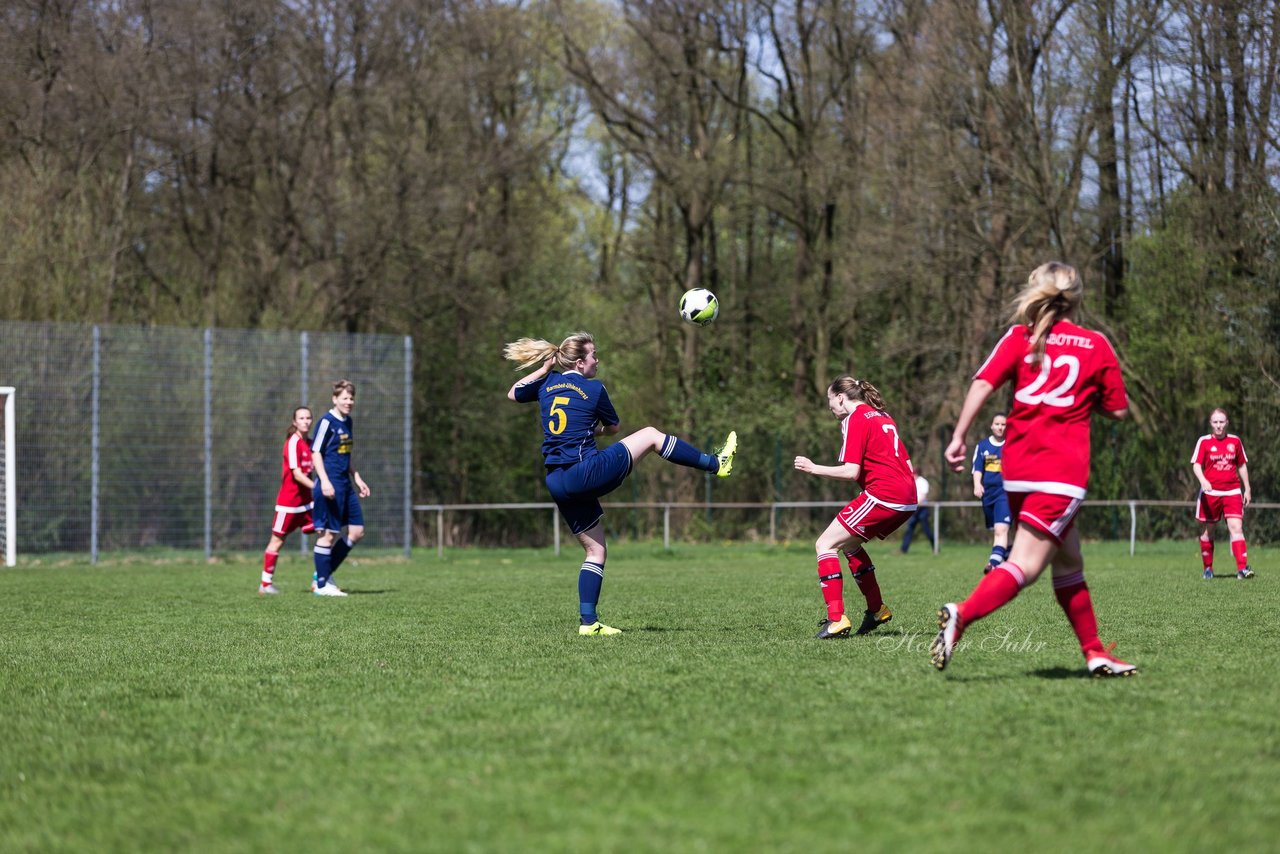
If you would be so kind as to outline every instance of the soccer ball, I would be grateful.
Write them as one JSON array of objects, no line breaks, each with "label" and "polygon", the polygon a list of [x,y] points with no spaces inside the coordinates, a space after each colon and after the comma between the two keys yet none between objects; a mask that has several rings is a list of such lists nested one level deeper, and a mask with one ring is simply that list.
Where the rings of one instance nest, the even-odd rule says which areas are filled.
[{"label": "soccer ball", "polygon": [[684,320],[699,326],[709,325],[718,316],[719,306],[717,297],[710,291],[704,288],[694,288],[684,293],[680,301],[679,310],[681,316]]}]

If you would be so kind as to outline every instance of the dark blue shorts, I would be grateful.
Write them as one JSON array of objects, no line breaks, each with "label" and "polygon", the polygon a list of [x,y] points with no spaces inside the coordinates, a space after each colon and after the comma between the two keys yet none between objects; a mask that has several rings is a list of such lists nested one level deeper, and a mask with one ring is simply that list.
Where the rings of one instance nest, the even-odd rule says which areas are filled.
[{"label": "dark blue shorts", "polygon": [[618,488],[630,473],[632,464],[630,453],[620,441],[578,463],[550,468],[546,475],[547,487],[561,514],[575,535],[585,532],[599,522],[603,515],[603,509],[598,499]]},{"label": "dark blue shorts", "polygon": [[1005,492],[1001,490],[994,494],[990,491],[984,493],[982,502],[986,525],[989,530],[994,528],[995,524],[1010,524],[1011,520],[1010,506]]},{"label": "dark blue shorts", "polygon": [[360,502],[353,484],[334,481],[335,494],[333,498],[325,498],[317,478],[313,493],[313,508],[312,512],[314,526],[317,531],[326,531],[341,532],[343,527],[352,525],[363,526],[364,522]]}]

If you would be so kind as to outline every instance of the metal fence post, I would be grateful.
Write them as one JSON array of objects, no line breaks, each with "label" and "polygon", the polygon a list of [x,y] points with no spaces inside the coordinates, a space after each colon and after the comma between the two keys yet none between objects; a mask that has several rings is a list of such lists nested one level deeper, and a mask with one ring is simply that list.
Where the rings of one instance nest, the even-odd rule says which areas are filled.
[{"label": "metal fence post", "polygon": [[99,557],[100,493],[100,399],[101,365],[100,361],[101,331],[99,325],[92,327],[92,380],[91,403],[91,508],[90,529],[91,563],[96,565]]},{"label": "metal fence post", "polygon": [[663,507],[664,542],[664,550],[670,550],[670,505],[668,504]]},{"label": "metal fence post", "polygon": [[933,533],[933,553],[938,554],[940,550],[940,521],[941,507],[935,503],[932,521]]},{"label": "metal fence post", "polygon": [[444,544],[444,511],[442,506],[437,513],[437,546],[438,558],[443,558]]},{"label": "metal fence post", "polygon": [[404,485],[403,497],[404,557],[411,558],[412,534],[412,398],[413,366],[413,339],[405,335],[404,342],[404,448],[403,463]]},{"label": "metal fence post", "polygon": [[1130,500],[1128,503],[1131,519],[1130,532],[1130,557],[1134,556],[1135,552],[1136,538],[1136,501]]},{"label": "metal fence post", "polygon": [[769,540],[771,545],[776,545],[777,523],[777,510],[778,512],[777,501],[771,503],[770,508],[770,529]]},{"label": "metal fence post", "polygon": [[213,350],[213,330],[207,327],[204,331],[204,459],[205,488],[204,503],[204,550],[206,561],[212,558],[212,513],[213,491],[213,468],[212,453],[213,445],[212,422]]},{"label": "metal fence post", "polygon": [[[299,406],[310,406],[308,399],[308,384],[309,343],[308,332],[302,331],[300,335],[300,374],[301,380],[300,389]],[[299,536],[299,552],[304,558],[307,554],[309,544],[307,536]]]},{"label": "metal fence post", "polygon": [[553,529],[554,553],[557,558],[560,554],[561,549],[560,538],[560,529],[557,516],[557,512],[554,508],[551,512],[551,517]]}]

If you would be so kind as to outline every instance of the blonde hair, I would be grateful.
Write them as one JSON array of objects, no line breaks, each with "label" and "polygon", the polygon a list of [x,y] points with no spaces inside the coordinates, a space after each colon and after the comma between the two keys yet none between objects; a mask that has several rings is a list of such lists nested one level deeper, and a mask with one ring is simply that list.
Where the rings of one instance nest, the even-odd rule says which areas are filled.
[{"label": "blonde hair", "polygon": [[1072,317],[1081,305],[1083,294],[1083,283],[1076,269],[1070,265],[1059,262],[1047,262],[1031,272],[1026,285],[1013,301],[1012,321],[1016,323],[1032,326],[1031,343],[1037,362],[1043,357],[1049,331],[1059,320]]},{"label": "blonde hair", "polygon": [[356,396],[356,388],[354,383],[349,380],[343,379],[333,383],[332,399],[336,400],[337,397],[344,391],[350,392],[353,398]]},{"label": "blonde hair", "polygon": [[590,333],[578,332],[571,334],[558,346],[542,339],[522,338],[514,342],[506,344],[503,351],[504,358],[518,363],[517,370],[522,370],[541,363],[553,355],[556,359],[555,366],[558,371],[563,372],[573,369],[577,361],[586,358],[588,344],[594,345],[594,338]]},{"label": "blonde hair", "polygon": [[871,384],[863,380],[856,379],[848,375],[843,375],[833,380],[828,389],[828,394],[838,394],[842,393],[849,397],[862,401],[879,411],[885,411],[885,404],[879,391]]}]

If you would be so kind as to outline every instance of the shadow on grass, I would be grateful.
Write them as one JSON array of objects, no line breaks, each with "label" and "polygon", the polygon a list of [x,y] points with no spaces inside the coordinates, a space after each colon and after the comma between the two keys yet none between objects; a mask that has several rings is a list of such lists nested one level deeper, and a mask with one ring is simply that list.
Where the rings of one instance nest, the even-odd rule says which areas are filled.
[{"label": "shadow on grass", "polygon": [[1043,668],[1035,670],[1029,672],[1028,675],[1035,676],[1045,679],[1075,679],[1088,678],[1089,675],[1087,671],[1076,668],[1056,667],[1050,668]]},{"label": "shadow on grass", "polygon": [[346,589],[345,592],[352,596],[369,595],[380,595],[397,592],[395,588],[390,588],[388,589],[372,589],[368,590],[360,589]]}]

